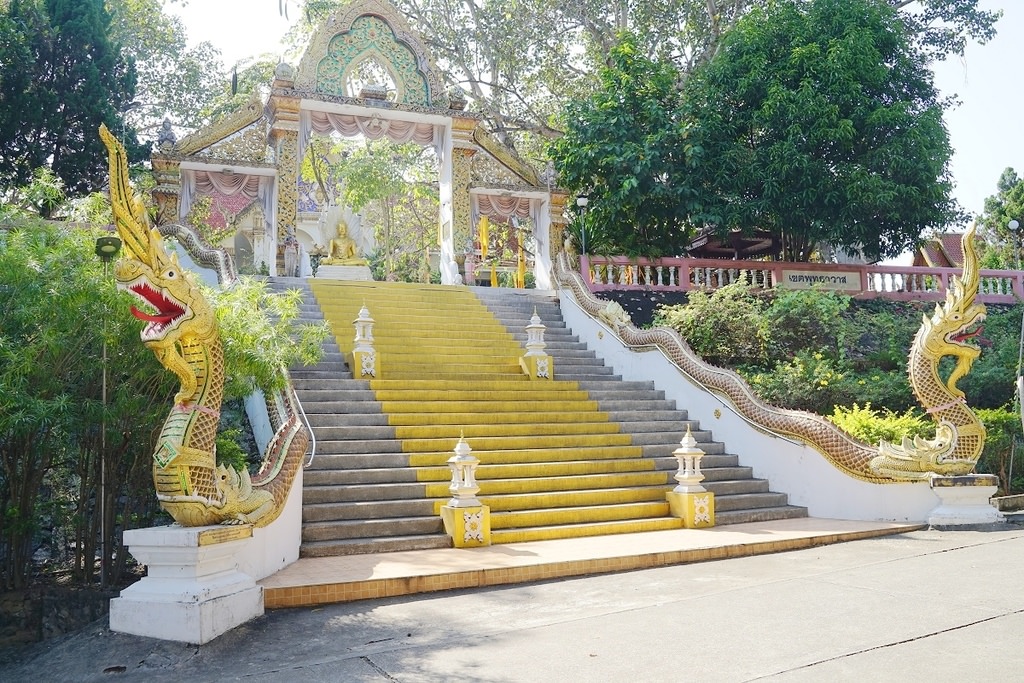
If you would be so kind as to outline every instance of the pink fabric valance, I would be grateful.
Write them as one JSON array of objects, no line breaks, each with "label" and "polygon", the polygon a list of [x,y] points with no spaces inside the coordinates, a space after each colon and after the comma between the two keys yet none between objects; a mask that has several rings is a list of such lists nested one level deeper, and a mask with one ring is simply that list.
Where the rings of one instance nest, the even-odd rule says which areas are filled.
[{"label": "pink fabric valance", "polygon": [[478,215],[492,217],[503,221],[513,217],[524,219],[531,217],[531,199],[524,197],[493,195],[474,195]]},{"label": "pink fabric valance", "polygon": [[442,133],[441,128],[433,124],[387,119],[377,116],[359,116],[318,111],[305,110],[300,113],[299,152],[300,158],[304,155],[311,133],[323,134],[337,132],[347,137],[362,135],[369,139],[375,140],[384,137],[396,143],[413,142],[422,146],[432,145],[439,149]]}]

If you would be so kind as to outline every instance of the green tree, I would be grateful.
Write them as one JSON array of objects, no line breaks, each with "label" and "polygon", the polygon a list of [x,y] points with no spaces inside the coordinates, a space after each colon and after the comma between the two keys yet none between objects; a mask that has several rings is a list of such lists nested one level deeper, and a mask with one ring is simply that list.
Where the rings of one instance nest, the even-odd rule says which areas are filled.
[{"label": "green tree", "polygon": [[698,127],[705,160],[694,170],[703,190],[703,209],[691,216],[701,226],[723,236],[734,230],[767,229],[780,239],[786,260],[808,261],[819,242],[860,250],[871,260],[895,256],[914,244],[925,230],[941,228],[962,217],[952,197],[948,163],[952,152],[942,118],[942,107],[923,53],[912,45],[895,11],[881,0],[772,0],[746,14],[723,40],[721,53],[689,79],[684,94],[686,116]]},{"label": "green tree", "polygon": [[[151,489],[145,497],[138,492],[139,481],[148,481],[153,434],[175,389],[155,360],[138,342],[138,324],[114,311],[124,303],[92,249],[97,232],[29,221],[18,228],[0,230],[0,272],[5,273],[0,291],[0,510],[4,521],[0,535],[0,584],[8,588],[23,586],[30,573],[32,555],[47,535],[54,546],[72,548],[75,575],[86,582],[92,578],[99,535],[99,487],[101,463],[106,465],[108,547],[115,547],[114,520],[151,520],[156,508]],[[107,344],[109,377],[107,403],[102,403],[103,341]]]},{"label": "green tree", "polygon": [[[170,408],[177,381],[139,340],[140,322],[127,313],[133,297],[116,291],[113,278],[93,252],[98,231],[21,218],[15,227],[0,227],[0,396],[0,587],[15,588],[25,585],[31,571],[34,552],[47,546],[58,560],[70,560],[75,579],[91,582],[102,528],[116,559],[109,577],[117,583],[127,561],[120,530],[151,524],[158,513],[151,476],[154,440]],[[216,311],[225,348],[226,397],[247,396],[255,387],[269,392],[283,387],[282,367],[317,361],[327,331],[325,325],[296,325],[300,294],[273,295],[264,283],[244,279],[228,290],[207,293]],[[107,397],[102,401],[104,341],[107,353]],[[100,506],[99,483],[105,465],[106,506]],[[99,509],[107,509],[107,524],[100,525]]]},{"label": "green tree", "polygon": [[372,228],[377,246],[376,253],[370,255],[370,265],[379,280],[419,281],[429,275],[426,253],[428,248],[437,247],[437,222],[439,199],[435,182],[437,175],[436,158],[431,150],[412,143],[397,144],[386,139],[375,140],[337,139],[317,137],[312,142],[303,164],[302,175],[305,180],[317,182],[321,192],[329,202],[346,206],[361,214],[363,225]]},{"label": "green tree", "polygon": [[[107,172],[103,146],[95,132],[102,122],[113,130],[121,131],[138,156],[134,132],[124,126],[123,113],[135,94],[135,71],[132,62],[122,57],[119,46],[108,41],[109,17],[101,0],[12,0],[3,10],[4,19],[0,26],[0,65],[5,75],[0,102],[0,190],[27,184],[38,167],[47,166],[62,180],[69,194],[84,193],[102,186]],[[24,72],[11,75],[9,84],[6,80],[10,71]]]},{"label": "green tree", "polygon": [[[570,100],[586,97],[600,86],[599,72],[624,29],[637,36],[637,50],[647,58],[674,63],[681,81],[721,50],[723,36],[752,9],[763,4],[763,0],[578,0],[569,3],[552,0],[519,0],[502,3],[483,3],[472,0],[392,0],[396,7],[425,38],[450,85],[463,88],[473,108],[485,115],[487,126],[529,156],[537,151],[530,137],[557,138],[562,132],[556,116]],[[978,9],[979,0],[882,0],[897,10],[913,34],[913,40],[935,58],[961,53],[968,38],[984,42],[992,37],[999,13]],[[344,0],[298,0],[280,4],[281,12],[299,19],[292,41],[298,47],[316,24],[344,4]]]},{"label": "green tree", "polygon": [[121,45],[122,53],[133,60],[137,73],[137,86],[134,97],[125,113],[125,122],[150,142],[154,141],[164,117],[188,129],[194,129],[210,121],[203,113],[211,102],[230,90],[218,49],[207,42],[189,47],[186,28],[178,17],[165,13],[161,0],[106,0],[106,6],[111,16],[110,39]]},{"label": "green tree", "polygon": [[[1019,177],[1013,168],[1008,167],[1002,173],[997,182],[997,193],[985,198],[983,214],[977,217],[979,242],[979,255],[983,267],[1017,269],[1019,261],[1020,241],[1024,227],[1024,180]],[[1018,228],[1016,233],[1009,228],[1009,223],[1012,219],[1018,221]]]},{"label": "green tree", "polygon": [[626,33],[608,56],[610,65],[601,71],[602,87],[588,99],[571,102],[564,117],[566,134],[552,145],[550,153],[559,173],[561,185],[575,192],[586,192],[589,197],[584,226],[589,233],[593,226],[603,226],[602,241],[607,249],[634,255],[674,255],[683,253],[689,237],[684,217],[697,209],[695,192],[688,179],[700,156],[700,149],[690,141],[690,127],[682,121],[676,69],[668,62],[649,60],[638,51],[635,39]]}]

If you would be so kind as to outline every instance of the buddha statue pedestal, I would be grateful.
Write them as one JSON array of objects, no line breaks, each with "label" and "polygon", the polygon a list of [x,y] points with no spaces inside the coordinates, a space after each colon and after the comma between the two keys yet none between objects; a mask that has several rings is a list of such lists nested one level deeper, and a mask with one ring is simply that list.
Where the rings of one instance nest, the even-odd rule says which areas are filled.
[{"label": "buddha statue pedestal", "polygon": [[373,279],[370,269],[367,265],[330,265],[322,264],[317,268],[316,279],[323,279],[346,280],[356,280],[369,281]]}]

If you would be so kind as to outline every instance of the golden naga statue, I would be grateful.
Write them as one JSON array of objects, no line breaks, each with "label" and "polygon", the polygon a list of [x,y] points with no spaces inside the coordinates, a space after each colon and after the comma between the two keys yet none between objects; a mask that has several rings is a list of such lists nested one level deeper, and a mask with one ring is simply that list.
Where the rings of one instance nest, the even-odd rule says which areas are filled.
[{"label": "golden naga statue", "polygon": [[[934,474],[954,476],[972,473],[982,451],[986,434],[985,427],[966,404],[964,394],[956,385],[960,378],[964,377],[980,354],[980,348],[968,342],[979,332],[986,313],[985,305],[974,302],[979,286],[978,258],[973,242],[975,228],[974,224],[962,237],[964,257],[963,273],[961,277],[954,276],[943,305],[937,305],[931,319],[926,315],[911,347],[908,369],[912,389],[921,404],[936,423],[935,439],[905,438],[900,445],[881,442],[878,456],[871,460],[870,469],[875,473],[899,479],[926,479]],[[944,356],[953,356],[957,362],[944,383],[939,375],[939,363]]]},{"label": "golden naga statue", "polygon": [[260,472],[252,479],[248,472],[216,465],[215,444],[224,384],[224,366],[222,344],[214,311],[192,280],[179,266],[176,255],[167,254],[159,231],[148,227],[144,206],[134,198],[128,180],[125,150],[103,125],[99,133],[109,152],[111,203],[116,227],[124,245],[124,255],[114,267],[118,288],[133,293],[142,303],[145,310],[132,306],[132,315],[146,322],[141,334],[143,344],[152,350],[161,364],[180,379],[180,388],[159,435],[154,456],[153,472],[157,496],[162,507],[182,526],[249,523],[265,527],[279,515],[304,456],[309,438],[307,430],[293,413],[279,427],[269,445]]},{"label": "golden naga statue", "polygon": [[367,260],[359,256],[358,247],[354,240],[348,234],[348,227],[344,220],[340,219],[337,226],[337,236],[330,240],[327,255],[321,262],[322,265],[367,265]]}]

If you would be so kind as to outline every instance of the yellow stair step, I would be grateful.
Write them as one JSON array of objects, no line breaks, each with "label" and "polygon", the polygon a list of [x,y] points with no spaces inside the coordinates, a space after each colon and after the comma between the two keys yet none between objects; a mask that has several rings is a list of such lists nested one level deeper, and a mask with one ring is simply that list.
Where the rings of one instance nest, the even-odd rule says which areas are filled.
[{"label": "yellow stair step", "polygon": [[416,401],[387,401],[381,402],[382,410],[386,413],[423,413],[456,412],[508,412],[513,409],[518,409],[524,412],[534,412],[554,410],[568,412],[598,411],[597,401],[587,400],[564,401],[560,400],[546,402],[542,404],[534,403],[499,401],[447,401],[442,405],[436,402],[432,403]]},{"label": "yellow stair step", "polygon": [[682,528],[682,519],[670,517],[630,520],[615,522],[558,525],[536,528],[506,529],[492,529],[492,544],[505,544],[535,541],[574,538],[678,529]]},{"label": "yellow stair step", "polygon": [[[477,479],[480,486],[479,497],[520,494],[530,494],[592,490],[632,490],[637,487],[658,487],[662,495],[656,498],[660,500],[664,499],[664,494],[671,489],[671,477],[665,471],[635,472],[624,472],[597,474],[586,473],[577,475],[557,476],[531,476],[531,471],[536,466],[524,465],[515,468],[516,474],[512,475],[507,471],[500,473],[505,476],[515,476],[516,478],[491,479],[482,476]],[[436,498],[450,497],[449,484],[438,479],[438,483],[427,484],[427,497]],[[652,499],[649,493],[647,498],[639,498],[646,501]]]},{"label": "yellow stair step", "polygon": [[669,506],[667,501],[593,506],[514,511],[502,512],[491,515],[492,530],[544,526],[553,526],[566,524],[603,522],[663,517],[669,515]]},{"label": "yellow stair step", "polygon": [[[409,426],[443,424],[457,425],[478,424],[485,422],[492,424],[519,424],[531,422],[574,422],[579,419],[579,414],[570,412],[532,412],[528,413],[520,412],[497,412],[493,413],[393,413],[387,415],[388,423],[392,426]],[[610,419],[607,413],[599,412],[594,413],[586,412],[587,418],[591,420],[606,420]]]},{"label": "yellow stair step", "polygon": [[547,436],[595,436],[607,434],[621,434],[618,423],[607,422],[596,422],[512,424],[470,424],[462,426],[446,424],[430,426],[407,426],[395,428],[396,437],[402,440],[449,439],[453,438],[458,439],[461,435],[475,443],[485,438],[496,437]]},{"label": "yellow stair step", "polygon": [[[473,452],[478,457],[490,450],[503,450],[532,448],[537,449],[556,448],[570,446],[623,446],[632,444],[632,438],[629,434],[613,433],[615,434],[541,435],[530,437],[519,436],[497,437],[478,437],[472,441]],[[439,445],[451,443],[452,438],[437,438],[435,439],[401,439],[402,447],[404,453],[433,452],[439,450]]]},{"label": "yellow stair step", "polygon": [[[642,456],[642,448],[638,446],[615,446],[609,447],[563,448],[545,448],[475,451],[471,453],[480,460],[482,466],[488,464],[503,464],[577,461],[586,459],[593,460],[609,460],[638,458]],[[456,441],[452,443],[451,448],[442,451],[410,453],[408,457],[409,465],[413,467],[433,467],[446,466],[447,461],[452,455]]]}]

